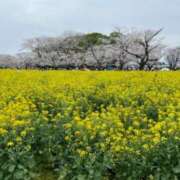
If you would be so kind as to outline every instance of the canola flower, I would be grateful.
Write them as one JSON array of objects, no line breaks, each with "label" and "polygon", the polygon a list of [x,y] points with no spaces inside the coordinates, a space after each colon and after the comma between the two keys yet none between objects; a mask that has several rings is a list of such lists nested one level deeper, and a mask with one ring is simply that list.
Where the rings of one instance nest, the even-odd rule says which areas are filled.
[{"label": "canola flower", "polygon": [[[167,144],[172,139],[180,144],[180,72],[105,72],[57,71],[30,71],[0,70],[0,145],[4,148],[3,151],[8,152],[12,149],[19,159],[33,158],[32,162],[38,159],[38,163],[47,164],[51,167],[56,163],[56,173],[58,168],[61,175],[64,173],[64,179],[71,179],[69,173],[79,172],[79,174],[89,172],[89,178],[97,174],[96,170],[101,169],[101,175],[105,178],[109,176],[112,170],[117,162],[121,162],[125,164],[122,157],[140,157],[144,158],[153,152],[160,151],[158,148],[163,144]],[[38,169],[35,164],[29,171],[35,171]],[[1,165],[3,168],[4,157],[0,157]],[[4,173],[3,178],[8,174],[5,170],[0,170]],[[109,171],[103,175],[106,168],[109,167]],[[82,166],[90,169],[82,170]],[[11,167],[10,170],[14,172],[16,170]],[[61,159],[64,164],[61,168]],[[177,150],[179,145],[174,145]],[[10,154],[8,159],[13,159]],[[148,174],[150,178],[154,174]],[[121,178],[125,177],[122,172]],[[100,163],[103,168],[99,168]],[[23,169],[30,168],[29,166]]]},{"label": "canola flower", "polygon": [[10,140],[7,144],[8,147],[10,147],[14,146],[14,143],[11,141]]},{"label": "canola flower", "polygon": [[0,135],[2,136],[6,134],[7,134],[8,131],[6,129],[0,128]]}]

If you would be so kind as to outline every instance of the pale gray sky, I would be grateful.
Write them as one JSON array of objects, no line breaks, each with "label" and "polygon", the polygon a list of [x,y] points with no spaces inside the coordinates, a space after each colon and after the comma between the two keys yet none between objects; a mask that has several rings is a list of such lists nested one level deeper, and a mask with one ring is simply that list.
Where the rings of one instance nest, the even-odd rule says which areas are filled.
[{"label": "pale gray sky", "polygon": [[0,3],[0,53],[16,53],[20,52],[22,42],[25,39],[36,36],[53,36],[60,35],[66,31],[74,31],[83,32],[98,31],[106,33],[110,32],[115,27],[126,27],[149,28],[154,29],[164,27],[165,42],[172,46],[180,45],[180,0],[5,0],[1,0]]}]

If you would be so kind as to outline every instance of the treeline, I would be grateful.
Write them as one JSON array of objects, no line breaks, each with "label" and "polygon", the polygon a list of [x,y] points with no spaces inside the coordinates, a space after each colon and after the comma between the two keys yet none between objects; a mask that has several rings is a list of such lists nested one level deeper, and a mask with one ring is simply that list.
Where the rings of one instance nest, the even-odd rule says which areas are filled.
[{"label": "treeline", "polygon": [[130,30],[122,31],[121,29],[117,29],[109,34],[104,34],[96,32],[92,33],[71,33],[58,37],[39,37],[26,40],[23,44],[23,47],[26,51],[15,56],[0,56],[0,64],[7,62],[3,67],[27,68],[50,69],[81,69],[102,70],[106,69],[129,70],[135,69],[142,70],[154,70],[166,68],[173,70],[178,69],[180,64],[180,47],[168,48],[163,43],[161,33],[163,29],[155,30]]}]

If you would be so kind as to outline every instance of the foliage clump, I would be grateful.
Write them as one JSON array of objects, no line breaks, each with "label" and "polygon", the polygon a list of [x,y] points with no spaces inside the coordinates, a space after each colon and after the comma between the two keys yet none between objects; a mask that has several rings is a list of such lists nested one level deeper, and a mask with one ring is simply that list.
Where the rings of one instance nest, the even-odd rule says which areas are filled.
[{"label": "foliage clump", "polygon": [[55,71],[12,71],[0,71],[0,95],[1,99],[0,104],[0,179],[8,180],[35,179],[43,179],[45,175],[51,179],[121,179],[180,179],[180,174],[180,79],[179,72],[161,72],[157,73],[139,72],[90,72],[74,71],[70,72],[64,71],[59,72]]}]

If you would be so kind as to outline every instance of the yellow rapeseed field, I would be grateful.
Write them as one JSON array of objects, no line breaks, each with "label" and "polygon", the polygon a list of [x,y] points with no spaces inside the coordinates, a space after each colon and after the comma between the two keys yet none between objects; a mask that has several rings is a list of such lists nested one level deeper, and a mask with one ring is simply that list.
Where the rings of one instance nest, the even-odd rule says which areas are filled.
[{"label": "yellow rapeseed field", "polygon": [[45,173],[54,174],[50,179],[71,179],[75,180],[92,179],[130,179],[134,180],[149,179],[161,179],[163,178],[175,180],[180,178],[180,72],[126,72],[56,71],[34,71],[0,70],[0,180],[23,179],[39,179]]}]

